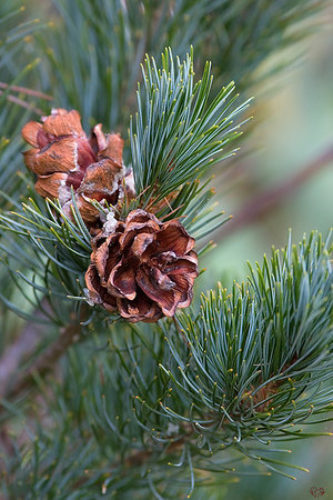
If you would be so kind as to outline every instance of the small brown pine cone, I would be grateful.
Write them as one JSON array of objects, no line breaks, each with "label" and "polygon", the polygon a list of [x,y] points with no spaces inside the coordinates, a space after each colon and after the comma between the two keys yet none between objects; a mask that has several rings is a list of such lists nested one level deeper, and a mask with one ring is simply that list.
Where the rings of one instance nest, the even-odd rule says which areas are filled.
[{"label": "small brown pine cone", "polygon": [[192,300],[192,292],[194,281],[198,274],[198,260],[197,255],[193,248],[196,241],[189,236],[179,221],[173,220],[163,223],[152,214],[140,209],[129,212],[125,222],[117,222],[113,232],[109,236],[101,233],[92,240],[92,246],[91,263],[86,273],[85,277],[90,299],[93,303],[102,305],[108,310],[112,312],[118,311],[121,316],[131,322],[143,321],[148,322],[155,322],[163,316],[173,317],[177,308],[183,308],[189,306]]},{"label": "small brown pine cone", "polygon": [[110,134],[104,135],[99,124],[94,127],[89,139],[82,128],[80,115],[76,110],[53,109],[51,115],[42,118],[43,123],[32,121],[27,123],[22,130],[23,139],[33,147],[23,153],[26,166],[39,177],[35,185],[36,191],[43,197],[58,198],[66,215],[71,216],[71,186],[74,190],[76,202],[84,221],[88,224],[94,223],[99,215],[98,210],[88,200],[92,199],[101,202],[105,200],[114,206],[126,194],[130,197],[134,196],[131,186],[132,180],[131,173],[125,174],[122,159],[123,141],[119,134]]}]

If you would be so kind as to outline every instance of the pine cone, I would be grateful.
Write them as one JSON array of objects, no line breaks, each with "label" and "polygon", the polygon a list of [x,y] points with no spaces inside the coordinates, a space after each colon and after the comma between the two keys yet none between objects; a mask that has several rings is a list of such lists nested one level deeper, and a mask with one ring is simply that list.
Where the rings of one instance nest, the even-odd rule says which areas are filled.
[{"label": "pine cone", "polygon": [[53,109],[51,115],[43,118],[43,123],[32,121],[27,123],[22,130],[22,137],[33,147],[24,153],[24,160],[27,167],[39,177],[35,186],[37,192],[43,197],[58,198],[66,215],[71,216],[71,186],[75,191],[76,202],[83,219],[87,224],[95,222],[99,215],[98,210],[89,203],[89,199],[100,201],[104,200],[115,206],[124,194],[123,189],[126,183],[129,197],[135,196],[130,187],[131,181],[131,172],[125,176],[122,160],[123,141],[119,134],[109,134],[105,136],[101,129],[101,124],[95,126],[89,138],[82,129],[80,115],[76,110]]},{"label": "pine cone", "polygon": [[93,303],[102,305],[111,312],[118,311],[121,316],[131,322],[143,321],[148,322],[155,322],[164,315],[170,317],[174,315],[177,308],[183,308],[189,306],[192,300],[192,291],[194,280],[198,275],[198,260],[197,255],[193,250],[195,240],[189,236],[179,221],[175,220],[162,223],[154,215],[138,209],[129,213],[125,222],[117,222],[114,232],[108,235],[101,233],[93,239],[92,246],[91,263],[86,273],[85,278],[90,298]]}]

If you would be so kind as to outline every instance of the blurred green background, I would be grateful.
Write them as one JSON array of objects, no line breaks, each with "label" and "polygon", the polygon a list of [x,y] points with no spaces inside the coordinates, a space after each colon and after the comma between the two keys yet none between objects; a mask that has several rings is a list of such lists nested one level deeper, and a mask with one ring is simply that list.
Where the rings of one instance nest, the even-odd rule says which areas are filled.
[{"label": "blurred green background", "polygon": [[[301,42],[306,55],[269,82],[269,89],[253,88],[255,99],[252,109],[254,123],[253,132],[249,139],[252,153],[240,159],[242,170],[238,184],[223,194],[220,205],[228,214],[237,215],[237,210],[247,199],[251,199],[255,193],[273,187],[291,176],[333,145],[333,54],[332,15],[330,24],[323,24],[319,32],[311,38]],[[268,252],[273,244],[278,247],[285,244],[288,236],[288,229],[292,227],[293,239],[298,240],[306,233],[315,228],[326,234],[333,222],[333,163],[330,162],[279,204],[274,210],[270,211],[252,224],[224,238],[219,243],[218,248],[207,257],[205,262],[207,269],[206,277],[208,286],[215,282],[218,275],[229,282],[239,276],[243,276],[246,271],[245,261],[260,259],[264,252]]]}]

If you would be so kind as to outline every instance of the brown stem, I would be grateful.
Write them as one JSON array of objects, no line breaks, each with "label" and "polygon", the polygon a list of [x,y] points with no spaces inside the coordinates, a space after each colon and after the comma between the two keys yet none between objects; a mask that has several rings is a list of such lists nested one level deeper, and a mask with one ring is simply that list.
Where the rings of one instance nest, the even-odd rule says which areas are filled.
[{"label": "brown stem", "polygon": [[10,88],[11,91],[17,92],[35,97],[46,100],[52,101],[53,97],[49,95],[36,90],[30,89],[25,87],[12,85],[2,82],[0,82],[0,88],[5,89]]},{"label": "brown stem", "polygon": [[[155,450],[149,449],[138,449],[129,454],[122,462],[118,461],[110,465],[110,474],[119,467],[124,466],[122,473],[123,476],[127,473],[127,469],[133,467],[139,467],[152,459],[154,454]],[[172,455],[181,449],[191,438],[193,434],[193,429],[191,426],[191,431],[187,431],[182,437],[173,441],[168,445],[164,451],[164,454]],[[75,489],[81,486],[89,480],[89,476],[85,477],[81,477],[75,484]]]},{"label": "brown stem", "polygon": [[[16,97],[9,94],[9,95],[6,96],[6,99],[10,102],[12,102],[21,106],[22,107],[30,110],[41,116],[45,113],[41,110],[42,109],[36,107],[30,103],[28,103],[21,99]],[[4,94],[3,93],[0,89],[0,95]]]},{"label": "brown stem", "polygon": [[[33,354],[38,343],[42,337],[46,324],[33,322],[28,322],[23,329],[15,342],[6,348],[0,360],[0,395],[5,394],[10,380],[12,380],[23,361]],[[47,320],[46,315],[42,312],[43,310],[47,313],[51,312],[50,307],[46,299],[43,299],[40,308],[33,313],[36,320]]]},{"label": "brown stem", "polygon": [[30,368],[20,376],[9,389],[7,396],[14,397],[18,395],[23,391],[28,388],[36,374],[40,376],[44,375],[52,369],[54,365],[69,347],[79,336],[81,327],[79,323],[70,325],[64,329],[54,343],[51,344],[35,361]]},{"label": "brown stem", "polygon": [[[124,459],[124,465],[128,467],[139,466],[141,465],[151,458],[153,454],[153,450],[148,449],[146,450],[139,450],[135,451]],[[191,432],[189,432],[179,439],[172,442],[166,448],[164,453],[171,454],[175,452],[181,448],[191,437],[193,433],[193,429],[191,429]]]},{"label": "brown stem", "polygon": [[[85,308],[82,308],[80,316],[76,321],[70,324],[62,330],[56,340],[33,361],[32,365],[16,378],[11,385],[10,381],[12,372],[9,370],[6,375],[7,376],[6,383],[3,389],[3,394],[6,398],[11,397],[16,397],[30,386],[33,381],[35,375],[42,376],[52,370],[59,359],[74,342],[78,340],[81,332],[81,322],[84,316]],[[23,347],[26,343],[30,335],[26,334],[24,336],[24,341],[21,341],[20,347],[16,346],[17,350],[17,354],[13,358],[15,359],[15,363],[18,363]]]},{"label": "brown stem", "polygon": [[320,154],[317,158],[305,165],[305,167],[295,174],[277,186],[258,194],[251,200],[245,204],[229,223],[223,226],[217,235],[224,238],[230,235],[236,231],[252,223],[260,217],[265,215],[271,211],[282,202],[285,198],[293,193],[304,183],[321,169],[329,164],[333,161],[333,145],[331,145],[324,153]]}]

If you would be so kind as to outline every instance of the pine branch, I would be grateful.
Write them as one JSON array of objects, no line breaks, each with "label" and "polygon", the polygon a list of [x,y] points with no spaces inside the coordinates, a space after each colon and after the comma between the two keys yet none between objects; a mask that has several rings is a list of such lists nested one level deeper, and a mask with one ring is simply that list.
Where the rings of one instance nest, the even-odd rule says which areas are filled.
[{"label": "pine branch", "polygon": [[[143,73],[143,84],[137,92],[138,111],[131,122],[131,140],[132,164],[136,187],[139,194],[138,202],[144,208],[153,205],[157,205],[173,193],[179,194],[171,205],[172,209],[179,208],[182,199],[181,211],[185,213],[190,206],[196,193],[199,178],[216,163],[232,155],[235,151],[224,152],[226,146],[240,135],[238,118],[248,106],[249,101],[235,108],[234,103],[237,96],[232,96],[234,89],[234,82],[221,89],[217,96],[210,101],[209,97],[213,78],[210,69],[210,63],[206,64],[201,80],[195,83],[193,77],[193,55],[188,55],[182,63],[178,60],[174,63],[171,48],[162,55],[162,68],[158,69],[155,60],[146,57]],[[191,196],[184,196],[185,191],[192,190]],[[195,216],[199,217],[199,210],[195,210]]]},{"label": "pine branch", "polygon": [[[325,398],[320,393],[317,409],[317,395],[312,392],[329,378],[332,365],[331,352],[333,343],[332,306],[333,275],[330,263],[332,248],[330,241],[323,243],[320,237],[312,234],[307,242],[305,238],[298,248],[290,243],[282,252],[274,250],[269,261],[265,256],[262,267],[257,264],[255,271],[249,265],[250,275],[248,282],[239,285],[235,283],[230,293],[220,286],[217,292],[211,291],[207,296],[203,296],[200,314],[196,317],[185,312],[179,317],[188,350],[187,355],[179,353],[178,334],[169,339],[177,370],[164,370],[193,406],[190,422],[198,422],[204,431],[205,412],[211,412],[212,418],[207,423],[207,433],[214,424],[214,412],[218,421],[226,423],[240,439],[243,431],[246,437],[255,428],[254,435],[263,439],[278,437],[283,427],[291,422],[303,421],[312,413],[321,413],[323,406],[328,410],[332,396],[329,390]],[[172,415],[176,418],[176,412],[172,411]]]},{"label": "pine branch", "polygon": [[[270,0],[187,0],[156,2],[144,1],[138,6],[136,2],[122,2],[118,0],[81,0],[75,3],[64,0],[52,0],[52,6],[56,11],[55,21],[52,27],[36,36],[43,64],[42,78],[45,86],[63,106],[79,109],[86,126],[93,117],[109,128],[122,127],[124,131],[128,126],[123,117],[131,114],[135,104],[133,98],[136,82],[140,76],[140,63],[147,52],[157,59],[165,46],[171,46],[175,54],[184,57],[189,46],[193,45],[198,58],[198,70],[203,69],[199,61],[212,60],[216,71],[215,89],[219,89],[224,82],[234,79],[245,91],[258,77],[256,70],[266,58],[284,48],[294,45],[300,40],[311,33],[311,29],[299,22],[323,9],[325,2],[321,0],[275,0],[273,5]],[[281,69],[282,65],[275,64],[273,70]],[[98,99],[103,94],[103,100]]]},{"label": "pine branch", "polygon": [[[28,203],[19,204],[1,192],[4,198],[16,211],[10,211],[0,213],[0,227],[2,238],[0,249],[2,256],[2,264],[5,272],[9,273],[19,290],[23,283],[30,286],[36,300],[28,299],[29,303],[33,306],[33,310],[40,307],[40,296],[48,297],[54,308],[54,323],[60,325],[64,320],[64,314],[72,304],[68,301],[69,297],[82,299],[84,284],[84,274],[90,258],[91,248],[89,231],[83,222],[74,200],[73,215],[73,220],[68,219],[62,211],[59,202],[30,199]],[[16,314],[26,319],[34,319],[31,315],[6,298],[0,290],[0,299]]]},{"label": "pine branch", "polygon": [[[58,494],[53,461],[56,455],[66,482],[61,493],[68,496],[79,488],[81,494],[92,496],[103,491],[108,494],[130,496],[135,491],[144,498],[154,489],[166,499],[184,490],[185,476],[192,488],[195,477],[193,470],[209,471],[210,475],[225,480],[222,473],[242,475],[242,457],[247,457],[278,473],[292,477],[282,469],[290,467],[303,468],[284,461],[280,456],[284,451],[270,446],[269,442],[301,439],[327,433],[304,432],[303,426],[316,420],[325,421],[331,417],[333,395],[329,383],[332,367],[332,272],[330,262],[331,249],[329,240],[323,243],[319,235],[313,234],[297,247],[290,244],[280,252],[273,250],[270,262],[266,257],[262,265],[250,270],[250,276],[245,284],[235,285],[229,294],[222,287],[202,297],[202,307],[199,314],[189,310],[178,316],[182,335],[170,320],[162,323],[154,329],[123,324],[121,337],[118,324],[114,325],[112,335],[90,337],[87,343],[70,350],[62,381],[53,386],[53,393],[48,395],[47,406],[53,417],[52,431],[40,434],[32,456],[20,457],[16,466],[24,484],[34,486],[39,494]],[[10,491],[18,494],[20,487],[16,482],[10,485]],[[83,456],[74,469],[73,456]],[[38,463],[38,473],[31,475],[34,463]],[[38,481],[41,476],[45,479],[40,487]]]},{"label": "pine branch", "polygon": [[[74,205],[73,220],[65,217],[58,203],[33,199],[21,206],[15,202],[21,192],[19,188],[12,199],[4,193],[4,207],[15,206],[14,212],[0,212],[2,273],[9,283],[0,293],[6,308],[28,319],[45,298],[50,301],[52,326],[65,325],[57,339],[31,361],[30,366],[6,385],[7,395],[14,402],[3,400],[4,415],[18,415],[18,399],[40,383],[39,401],[47,407],[45,418],[37,408],[35,418],[43,425],[27,425],[30,434],[11,447],[10,431],[3,441],[9,456],[2,459],[7,470],[1,488],[5,495],[15,498],[97,498],[105,494],[126,500],[142,494],[142,498],[179,495],[187,479],[189,496],[198,482],[196,470],[203,471],[202,477],[238,474],[231,451],[283,474],[279,467],[291,466],[273,457],[280,452],[268,446],[269,440],[294,440],[314,434],[301,432],[300,425],[314,415],[322,422],[328,419],[333,397],[328,383],[332,372],[332,277],[328,243],[313,235],[297,248],[290,245],[250,272],[250,278],[229,293],[222,288],[203,296],[200,313],[188,310],[174,321],[163,321],[155,328],[116,322],[111,326],[94,312],[89,319],[94,334],[75,346],[76,338],[83,339],[82,316],[66,321],[76,303],[86,312],[83,275],[90,257],[90,235]],[[44,89],[51,89],[60,105],[82,109],[87,125],[93,116],[108,126],[128,128],[129,110],[134,108],[132,91],[143,54],[148,48],[158,55],[165,45],[171,45],[175,53],[182,55],[191,41],[198,47],[198,53],[218,60],[217,78],[242,80],[243,88],[248,88],[258,64],[273,51],[296,42],[303,33],[294,23],[320,6],[322,2],[309,0],[276,1],[182,0],[175,2],[125,2],[117,0],[75,1],[53,0],[58,10],[54,31],[35,35],[43,57],[40,80]],[[160,218],[179,217],[196,238],[205,234],[221,214],[214,214],[206,207],[213,194],[206,181],[199,183],[214,162],[224,158],[223,148],[238,133],[231,122],[243,108],[233,108],[232,85],[216,93],[207,64],[201,82],[193,82],[193,61],[189,55],[183,64],[174,65],[170,56],[166,54],[160,72],[151,58],[147,58],[142,87],[138,96],[138,115],[130,137],[138,197],[133,203],[159,213]],[[25,35],[36,32],[34,22],[9,29],[4,51],[0,46],[0,66],[11,85],[2,89],[0,99],[7,108],[0,118],[0,183],[4,191],[14,191],[12,177],[18,167],[17,154],[21,146],[17,132],[22,116],[8,100],[16,90],[31,87],[30,83],[17,81],[26,74],[17,71],[27,54],[17,52]],[[6,380],[16,366],[27,340],[35,337],[29,330],[9,353]],[[62,376],[42,390],[43,380],[66,350]],[[16,430],[15,417],[7,424]],[[291,180],[292,190],[301,179]],[[265,199],[260,210],[269,208]],[[26,299],[22,307],[18,293]],[[29,407],[29,419],[36,409]]]},{"label": "pine branch", "polygon": [[[42,337],[45,328],[45,324],[38,324],[35,322],[28,322],[22,330],[19,336],[14,343],[8,346],[4,351],[0,360],[0,394],[4,395],[12,380],[23,361],[25,359],[29,358],[34,352],[38,343]],[[33,314],[35,320],[41,319],[47,319],[44,313],[43,313],[39,307]],[[47,302],[44,298],[43,307],[49,307]]]},{"label": "pine branch", "polygon": [[[82,307],[78,318],[70,324],[61,330],[59,335],[32,363],[26,371],[18,375],[18,377],[11,382],[11,371],[5,375],[10,377],[5,380],[5,385],[2,397],[9,398],[15,398],[28,389],[32,384],[36,376],[43,377],[48,373],[53,370],[57,362],[72,344],[78,341],[80,337],[82,329],[82,323],[86,317],[87,312],[85,307]],[[27,336],[31,337],[32,331],[28,328],[27,332],[22,332],[25,336],[24,340],[26,341]]]},{"label": "pine branch", "polygon": [[[154,331],[132,325],[130,332],[125,324],[119,337],[119,325],[115,327],[107,351],[102,338],[90,339],[88,345],[76,347],[70,351],[62,382],[53,386],[53,394],[47,394],[47,406],[53,417],[52,432],[40,431],[34,445],[10,467],[14,478],[19,477],[21,482],[8,480],[7,486],[12,495],[20,495],[23,484],[35,489],[35,494],[59,495],[57,477],[64,477],[61,494],[69,496],[78,491],[88,497],[102,493],[128,499],[134,493],[140,498],[147,498],[153,491],[164,498],[173,498],[183,491],[186,476],[190,492],[198,480],[194,471],[209,472],[209,477],[225,481],[224,474],[241,476],[243,456],[273,471],[292,478],[283,468],[306,469],[286,462],[279,456],[289,450],[279,450],[269,445],[271,441],[293,440],[316,436],[321,433],[304,432],[301,426],[312,421],[314,416],[326,422],[329,417],[333,395],[328,385],[332,368],[332,273],[329,259],[331,250],[329,241],[322,242],[320,236],[312,235],[296,248],[291,243],[281,252],[273,251],[270,264],[267,259],[255,271],[250,268],[249,281],[228,293],[222,288],[203,297],[200,314],[188,311],[177,317],[183,330],[181,336],[171,321],[163,324]],[[73,468],[73,457],[81,458]],[[59,466],[53,467],[55,456]]]},{"label": "pine branch", "polygon": [[[173,498],[184,490],[184,482],[187,477],[189,493],[197,482],[196,471],[208,471],[210,476],[225,481],[223,473],[240,476],[242,472],[242,458],[246,457],[272,471],[291,477],[283,468],[305,469],[279,458],[286,450],[275,449],[269,443],[326,435],[330,433],[304,432],[303,426],[314,421],[328,421],[332,409],[333,393],[329,386],[332,367],[333,326],[332,321],[332,295],[333,275],[330,262],[332,248],[329,240],[322,242],[320,235],[313,234],[296,247],[290,242],[283,251],[273,250],[271,260],[264,258],[263,265],[251,270],[246,284],[235,285],[229,294],[222,286],[202,297],[202,305],[199,315],[190,309],[178,316],[182,336],[171,321],[163,322],[154,329],[123,324],[121,337],[118,324],[114,325],[112,335],[89,337],[88,343],[70,350],[62,380],[56,384],[44,395],[52,419],[51,432],[47,428],[39,430],[38,439],[10,465],[14,481],[8,480],[7,487],[13,496],[19,496],[23,484],[35,489],[35,494],[59,495],[57,476],[64,477],[61,494],[69,497],[75,490],[88,497],[103,493],[129,499],[134,492],[144,499],[154,491],[164,498]],[[73,468],[73,457],[81,458]],[[54,468],[55,456],[60,467]]]}]

